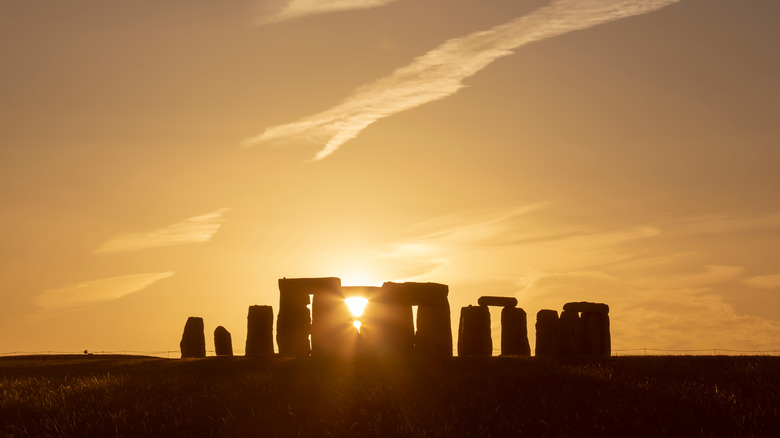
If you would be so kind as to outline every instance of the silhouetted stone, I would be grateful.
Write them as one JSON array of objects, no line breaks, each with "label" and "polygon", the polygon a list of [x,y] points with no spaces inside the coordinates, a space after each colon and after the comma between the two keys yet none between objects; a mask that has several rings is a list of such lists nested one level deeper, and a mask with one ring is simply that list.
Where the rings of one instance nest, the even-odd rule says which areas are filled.
[{"label": "silhouetted stone", "polygon": [[336,277],[316,277],[312,278],[284,278],[278,280],[280,291],[284,291],[284,293],[293,293],[309,295],[322,293],[341,294],[341,280]]},{"label": "silhouetted stone", "polygon": [[205,344],[204,323],[202,317],[189,317],[186,322],[180,344],[182,358],[204,358],[206,353]]},{"label": "silhouetted stone", "polygon": [[564,304],[563,309],[564,311],[579,312],[587,312],[609,314],[609,305],[601,303],[583,302],[571,302]]},{"label": "silhouetted stone", "polygon": [[255,305],[249,307],[247,319],[247,331],[245,355],[252,357],[273,355],[274,351],[273,342],[273,310],[272,306],[263,306]]},{"label": "silhouetted stone", "polygon": [[560,333],[559,354],[564,355],[581,355],[586,354],[584,334],[582,321],[577,312],[569,310],[565,310],[561,313],[560,320]]},{"label": "silhouetted stone", "polygon": [[297,293],[280,293],[280,300],[279,313],[277,317],[277,333],[276,337],[280,355],[287,356],[304,356],[308,355],[310,351],[309,340],[311,317],[310,310],[307,306],[309,303],[309,295]]},{"label": "silhouetted stone", "polygon": [[360,331],[361,346],[367,354],[379,357],[398,356],[407,356],[413,351],[415,334],[412,307],[406,304],[398,302],[390,296],[384,295],[373,297],[368,303],[361,319],[362,323]]},{"label": "silhouetted stone", "polygon": [[527,317],[526,313],[523,309],[514,307],[503,307],[501,315],[501,355],[508,355],[530,356],[530,347],[527,335]]},{"label": "silhouetted stone", "polygon": [[230,333],[222,326],[218,326],[214,332],[214,336],[215,354],[218,356],[233,356],[232,337]]},{"label": "silhouetted stone", "polygon": [[385,282],[381,289],[381,293],[371,300],[373,301],[408,307],[411,313],[411,306],[418,306],[417,313],[417,332],[413,337],[414,351],[423,356],[452,356],[452,343],[451,320],[448,298],[448,286],[443,284],[410,282],[403,283]]},{"label": "silhouetted stone", "polygon": [[557,311],[545,309],[541,310],[537,313],[536,330],[536,356],[548,356],[557,355],[558,351],[560,332],[560,324]]},{"label": "silhouetted stone", "polygon": [[492,356],[492,343],[490,317],[490,313],[488,307],[484,306],[469,306],[461,308],[459,324],[458,345],[458,356]]},{"label": "silhouetted stone", "polygon": [[582,319],[583,333],[584,343],[584,347],[586,354],[603,356],[607,356],[611,355],[611,339],[609,327],[609,317],[606,313],[590,312],[582,312]]},{"label": "silhouetted stone", "polygon": [[417,311],[417,332],[415,336],[415,351],[419,354],[424,356],[441,357],[452,357],[452,344],[451,321],[449,303],[446,297],[439,297],[437,302],[429,302],[419,305]]},{"label": "silhouetted stone", "polygon": [[516,297],[509,297],[487,296],[483,296],[478,299],[478,304],[481,306],[488,306],[511,307],[516,307],[518,303]]},{"label": "silhouetted stone", "polygon": [[323,294],[341,295],[341,280],[332,276],[327,278],[309,278],[279,279],[280,299],[279,313],[277,317],[277,341],[280,355],[289,356],[304,356],[310,353],[309,336],[311,329],[311,313],[307,306],[310,302],[309,294]]},{"label": "silhouetted stone", "polygon": [[392,294],[399,303],[404,303],[411,306],[416,305],[439,305],[442,299],[447,299],[448,293],[448,286],[443,284],[435,283],[430,283],[408,282],[402,283],[386,282],[382,284],[383,294]]}]

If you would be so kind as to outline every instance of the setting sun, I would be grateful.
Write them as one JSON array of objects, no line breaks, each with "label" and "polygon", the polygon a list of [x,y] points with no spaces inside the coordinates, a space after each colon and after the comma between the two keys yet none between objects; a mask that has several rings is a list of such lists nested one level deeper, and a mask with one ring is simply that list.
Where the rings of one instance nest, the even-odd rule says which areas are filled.
[{"label": "setting sun", "polygon": [[368,301],[366,298],[360,297],[350,297],[345,299],[345,302],[353,316],[357,317],[361,316],[365,308]]}]

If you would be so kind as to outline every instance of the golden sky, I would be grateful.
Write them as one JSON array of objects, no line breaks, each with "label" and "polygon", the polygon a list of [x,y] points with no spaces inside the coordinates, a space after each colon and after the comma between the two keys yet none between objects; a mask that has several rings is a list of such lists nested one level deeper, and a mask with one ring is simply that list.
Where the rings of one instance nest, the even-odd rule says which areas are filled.
[{"label": "golden sky", "polygon": [[[465,0],[91,1],[36,0],[0,3],[0,282],[0,351],[176,351],[186,317],[203,316],[210,350],[213,328],[222,324],[232,333],[235,350],[244,349],[247,306],[278,303],[278,277],[339,276],[345,285],[378,285],[385,280],[448,283],[454,325],[460,308],[485,295],[513,295],[528,313],[531,346],[536,311],[574,301],[598,301],[610,304],[614,348],[780,350],[780,27],[780,3],[774,0]],[[498,345],[498,313],[493,313],[494,343]]]}]

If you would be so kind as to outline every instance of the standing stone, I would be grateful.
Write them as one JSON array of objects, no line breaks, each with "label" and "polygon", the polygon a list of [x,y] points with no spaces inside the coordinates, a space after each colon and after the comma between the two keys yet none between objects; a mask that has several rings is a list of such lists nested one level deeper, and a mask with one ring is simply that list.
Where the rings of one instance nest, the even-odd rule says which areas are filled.
[{"label": "standing stone", "polygon": [[247,321],[247,331],[245,355],[252,357],[273,355],[274,351],[273,342],[273,310],[272,306],[263,306],[255,305],[249,307]]},{"label": "standing stone", "polygon": [[560,331],[560,325],[557,311],[545,309],[537,312],[536,331],[536,356],[552,356],[558,354]]},{"label": "standing stone", "polygon": [[586,354],[603,356],[607,356],[611,355],[611,338],[609,330],[609,318],[606,313],[594,312],[583,312],[582,317],[583,335]]},{"label": "standing stone", "polygon": [[181,357],[184,358],[204,358],[206,353],[205,344],[204,323],[202,317],[189,317],[186,322],[180,343]]},{"label": "standing stone", "polygon": [[214,336],[215,354],[218,356],[233,356],[232,337],[230,333],[222,326],[218,326],[214,332]]},{"label": "standing stone", "polygon": [[492,356],[492,345],[490,315],[488,307],[484,306],[469,306],[461,308],[459,324],[458,347],[458,356]]},{"label": "standing stone", "polygon": [[391,294],[381,294],[370,300],[365,309],[361,319],[362,323],[360,333],[361,344],[367,354],[381,358],[388,357],[408,356],[413,351],[414,343],[414,327],[412,307],[398,300]]},{"label": "standing stone", "polygon": [[280,355],[287,356],[306,356],[310,353],[309,339],[311,316],[308,306],[309,302],[309,295],[306,293],[295,292],[287,293],[281,290],[280,299],[279,312],[277,318],[277,342]]},{"label": "standing stone", "polygon": [[503,307],[501,314],[501,355],[508,355],[530,356],[530,347],[527,334],[527,317],[526,313],[523,309],[514,307]]},{"label": "standing stone", "polygon": [[431,357],[452,357],[452,344],[451,321],[449,303],[446,297],[442,297],[430,303],[419,305],[417,311],[417,332],[415,335],[415,352],[421,355]]},{"label": "standing stone", "polygon": [[560,333],[559,354],[564,355],[582,355],[586,354],[585,342],[582,321],[579,315],[576,311],[568,310],[563,310],[560,317]]},{"label": "standing stone", "polygon": [[599,343],[599,347],[600,355],[605,356],[611,356],[611,344],[610,323],[609,314],[601,314],[601,327],[602,329]]}]

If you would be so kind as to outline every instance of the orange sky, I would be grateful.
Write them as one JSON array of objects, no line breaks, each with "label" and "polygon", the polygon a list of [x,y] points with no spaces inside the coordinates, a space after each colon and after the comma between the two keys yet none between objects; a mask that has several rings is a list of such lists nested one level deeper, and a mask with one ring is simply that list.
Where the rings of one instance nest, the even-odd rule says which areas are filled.
[{"label": "orange sky", "polygon": [[520,1],[348,0],[119,2],[36,0],[0,3],[0,134],[0,291],[0,351],[176,351],[186,316],[203,316],[210,350],[212,329],[223,324],[232,334],[236,351],[244,348],[247,306],[278,303],[278,277],[339,276],[348,285],[401,281],[433,281],[449,284],[454,324],[460,308],[485,295],[513,295],[528,313],[531,345],[536,311],[574,301],[601,301],[611,305],[613,348],[780,350],[780,67],[780,3],[773,0],[586,0]]}]

